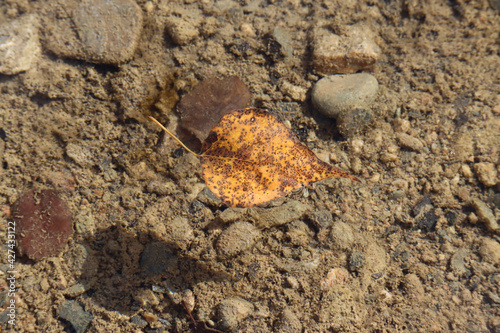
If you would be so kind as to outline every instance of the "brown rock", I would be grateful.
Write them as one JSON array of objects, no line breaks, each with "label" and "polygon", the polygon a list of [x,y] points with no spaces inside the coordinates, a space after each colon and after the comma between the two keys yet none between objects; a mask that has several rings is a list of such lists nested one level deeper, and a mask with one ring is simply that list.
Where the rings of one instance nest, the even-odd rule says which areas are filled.
[{"label": "brown rock", "polygon": [[216,245],[216,249],[218,254],[221,259],[226,259],[236,255],[252,247],[255,243],[260,234],[256,227],[247,222],[236,222],[221,233]]},{"label": "brown rock", "polygon": [[488,187],[495,186],[497,183],[497,171],[494,164],[492,163],[478,163],[474,165],[474,170],[477,176],[483,185],[484,185]]},{"label": "brown rock", "polygon": [[59,254],[73,232],[71,213],[64,202],[59,198],[56,191],[52,190],[43,190],[39,192],[31,190],[16,201],[13,206],[12,211],[12,216],[15,222],[17,240],[19,253],[33,260],[39,260],[45,257],[54,256]]},{"label": "brown rock", "polygon": [[325,74],[340,74],[355,73],[361,70],[370,68],[378,61],[381,51],[377,44],[375,43],[373,34],[367,27],[357,24],[348,29],[346,36],[340,36],[325,29],[318,29],[315,34],[314,39],[313,64],[314,68],[319,72]]},{"label": "brown rock", "polygon": [[223,115],[233,110],[247,108],[251,103],[251,94],[243,82],[237,76],[233,76],[220,80],[216,78],[211,78],[203,81],[199,84],[189,93],[183,97],[178,106],[178,110],[181,117],[181,126],[196,136],[202,142],[204,141],[212,127],[218,122]]}]

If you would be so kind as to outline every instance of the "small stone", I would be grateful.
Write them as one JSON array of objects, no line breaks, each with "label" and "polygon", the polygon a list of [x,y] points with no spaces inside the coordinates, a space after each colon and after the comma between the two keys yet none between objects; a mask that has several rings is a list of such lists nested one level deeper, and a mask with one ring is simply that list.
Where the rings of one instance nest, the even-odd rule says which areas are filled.
[{"label": "small stone", "polygon": [[77,333],[82,333],[86,332],[90,325],[93,319],[93,317],[91,313],[84,311],[83,307],[76,301],[67,301],[61,304],[58,309],[58,316],[63,319],[69,322]]},{"label": "small stone", "polygon": [[412,150],[418,152],[422,151],[424,147],[423,143],[419,139],[402,132],[398,132],[397,134],[396,132],[396,139],[397,139],[400,146],[400,147]]},{"label": "small stone", "polygon": [[173,252],[171,248],[162,242],[155,242],[147,245],[142,254],[141,255],[140,264],[142,272],[146,276],[156,276],[164,274],[170,271],[176,271],[178,268],[178,259],[177,255]]},{"label": "small stone", "polygon": [[320,210],[318,211],[314,211],[308,214],[309,219],[317,230],[321,230],[329,227],[333,222],[333,217],[330,211],[326,210]]},{"label": "small stone", "polygon": [[172,39],[177,45],[186,45],[192,41],[197,37],[198,37],[199,33],[198,29],[189,21],[181,17],[171,16],[166,20],[166,28],[169,35]]},{"label": "small stone", "polygon": [[39,22],[35,15],[26,15],[22,17],[1,26],[0,27],[0,74],[13,75],[29,70],[38,60],[41,53],[41,49],[39,41],[38,28]]},{"label": "small stone", "polygon": [[470,254],[470,250],[465,248],[461,248],[451,257],[450,262],[450,266],[452,270],[456,275],[461,276],[468,275],[471,273],[469,269],[466,268],[465,263],[465,258],[467,258]]},{"label": "small stone", "polygon": [[467,178],[471,178],[473,175],[472,171],[469,166],[470,165],[464,164],[462,164],[461,167],[461,173],[463,176]]},{"label": "small stone", "polygon": [[378,90],[378,83],[375,77],[369,74],[363,73],[358,74],[344,75],[336,75],[328,76],[318,81],[314,86],[312,92],[312,101],[314,105],[325,117],[336,118],[340,115],[348,111],[355,109],[367,109],[371,103],[375,100]]},{"label": "small stone", "polygon": [[345,112],[339,115],[337,119],[337,126],[340,133],[345,137],[349,138],[358,135],[363,132],[367,125],[369,125],[373,119],[373,112],[367,109],[355,108],[355,109]]},{"label": "small stone", "polygon": [[251,207],[248,212],[254,222],[255,226],[260,229],[265,229],[278,226],[283,225],[292,221],[298,219],[302,218],[309,207],[301,202],[293,200],[289,202],[278,207],[268,208]]},{"label": "small stone", "polygon": [[421,281],[417,275],[415,274],[407,274],[404,278],[404,289],[406,294],[410,299],[418,301],[422,299],[425,294],[425,291]]},{"label": "small stone", "polygon": [[236,330],[241,322],[251,314],[254,312],[254,305],[251,303],[239,297],[231,297],[233,298],[226,299],[222,301],[219,307],[219,314],[221,327],[223,330],[234,331]]},{"label": "small stone", "polygon": [[497,176],[498,172],[495,167],[496,166],[492,163],[478,163],[474,165],[474,170],[477,176],[482,184],[488,187],[494,186],[498,183]]},{"label": "small stone", "polygon": [[473,198],[471,201],[471,204],[475,210],[477,215],[478,220],[486,224],[487,229],[494,232],[498,232],[500,227],[497,222],[493,213],[493,212],[484,202],[477,198]]},{"label": "small stone", "polygon": [[354,234],[352,228],[346,223],[342,222],[338,222],[333,225],[330,235],[333,245],[334,249],[348,250],[352,248],[354,244],[355,240]]},{"label": "small stone", "polygon": [[357,252],[353,252],[350,257],[349,260],[349,269],[353,272],[357,272],[361,269],[364,264],[365,257],[363,253]]},{"label": "small stone", "polygon": [[398,118],[393,121],[393,127],[395,132],[400,132],[407,133],[411,127],[411,125],[409,121],[405,119]]},{"label": "small stone", "polygon": [[73,233],[71,213],[65,203],[59,197],[56,191],[50,190],[41,190],[39,193],[32,190],[25,194],[14,203],[12,210],[12,217],[16,223],[16,232],[18,243],[18,249],[21,255],[25,255],[29,258],[36,261],[46,257],[58,255],[61,251]]},{"label": "small stone", "polygon": [[500,265],[500,243],[497,241],[493,239],[484,239],[479,250],[479,252],[483,260],[494,265]]},{"label": "small stone", "polygon": [[287,308],[283,310],[277,323],[275,326],[274,332],[281,333],[298,333],[302,332],[303,327],[300,321],[295,313]]},{"label": "small stone", "polygon": [[194,232],[187,219],[182,217],[177,217],[167,223],[166,224],[166,235],[165,237],[168,243],[179,249],[185,249],[189,247],[191,243],[194,238]]},{"label": "small stone", "polygon": [[326,279],[325,277],[322,281],[321,279],[320,285],[321,289],[326,290],[336,285],[342,284],[346,283],[350,275],[348,270],[342,267],[338,268],[334,268],[330,270],[327,274]]},{"label": "small stone", "polygon": [[224,115],[235,109],[242,109],[250,106],[251,100],[251,95],[245,84],[237,76],[232,76],[220,80],[216,78],[207,79],[198,84],[194,89],[182,98],[178,106],[178,110],[181,117],[181,127],[192,133],[202,142],[203,142],[212,128],[220,119]]},{"label": "small stone", "polygon": [[131,322],[139,328],[145,328],[148,324],[148,322],[139,316],[137,315],[136,315],[131,318]]},{"label": "small stone", "polygon": [[[55,8],[53,21],[54,23],[47,25],[47,32],[46,47],[57,55],[101,64],[119,65],[129,60],[133,55],[137,47],[142,28],[143,17],[141,8],[132,0],[85,0],[75,7],[70,3],[64,3],[61,8]],[[71,17],[62,19],[56,18],[59,10],[63,12],[72,12]]]},{"label": "small stone", "polygon": [[245,208],[239,208],[229,207],[220,213],[219,218],[223,223],[231,223],[236,221],[241,218],[244,214],[246,210]]},{"label": "small stone", "polygon": [[216,244],[216,249],[218,254],[221,259],[227,259],[249,249],[253,246],[260,235],[260,231],[253,225],[247,222],[236,222],[222,232]]},{"label": "small stone", "polygon": [[313,67],[319,72],[323,74],[340,74],[355,73],[361,70],[371,68],[378,61],[381,52],[380,47],[374,42],[374,35],[369,27],[360,24],[356,24],[348,28],[344,36],[340,36],[329,31],[323,28],[317,29],[314,36]]},{"label": "small stone", "polygon": [[98,263],[96,257],[92,255],[84,245],[80,244],[73,244],[69,249],[63,256],[65,261],[70,268],[71,266],[71,272],[75,278],[96,276],[98,268]]}]

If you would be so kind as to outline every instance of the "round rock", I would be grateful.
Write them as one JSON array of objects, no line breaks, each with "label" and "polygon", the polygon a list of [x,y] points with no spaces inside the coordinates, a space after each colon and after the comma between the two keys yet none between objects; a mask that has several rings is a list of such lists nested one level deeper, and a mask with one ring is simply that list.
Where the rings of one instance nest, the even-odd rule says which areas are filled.
[{"label": "round rock", "polygon": [[73,232],[72,225],[72,218],[71,213],[64,202],[58,196],[56,191],[52,190],[43,190],[39,192],[32,190],[25,194],[15,202],[12,208],[13,216],[18,244],[18,250],[20,255],[24,255],[33,260],[39,260],[46,257],[55,256],[59,254]]},{"label": "round rock", "polygon": [[231,297],[233,298],[226,299],[222,301],[219,308],[219,312],[221,327],[225,330],[229,331],[233,331],[237,329],[241,321],[248,317],[254,310],[254,305],[251,303],[239,297]]},{"label": "round rock", "polygon": [[252,247],[260,235],[260,231],[253,225],[247,222],[236,222],[221,233],[216,245],[216,249],[218,254],[221,259],[226,259],[236,255]]},{"label": "round rock", "polygon": [[314,105],[325,117],[336,118],[341,114],[355,108],[360,109],[366,109],[376,98],[378,90],[378,82],[374,76],[364,73],[344,75],[336,75],[328,76],[318,81],[315,85],[312,91],[312,101]]}]

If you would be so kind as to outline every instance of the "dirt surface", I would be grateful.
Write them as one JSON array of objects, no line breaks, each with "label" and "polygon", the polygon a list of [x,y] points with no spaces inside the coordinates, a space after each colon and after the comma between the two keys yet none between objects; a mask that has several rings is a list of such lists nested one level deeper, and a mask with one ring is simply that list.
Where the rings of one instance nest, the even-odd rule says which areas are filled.
[{"label": "dirt surface", "polygon": [[[56,2],[5,0],[0,7],[1,23],[33,13],[40,18],[41,55],[31,69],[15,75],[0,75],[0,243],[7,244],[9,208],[24,193],[32,189],[56,189],[72,212],[75,233],[61,255],[34,262],[16,257],[16,326],[10,326],[2,314],[2,331],[31,332],[70,332],[67,311],[59,308],[75,299],[92,319],[87,332],[187,332],[194,327],[179,299],[191,304],[194,318],[222,331],[247,332],[500,332],[500,240],[499,236],[500,100],[499,13],[486,1],[300,1],[138,1],[143,16],[141,37],[132,59],[117,65],[106,65],[59,57],[47,49],[47,30],[69,14],[55,7]],[[264,208],[228,209],[205,190],[199,161],[164,136],[145,117],[151,114],[174,130],[177,123],[176,102],[199,82],[207,78],[237,75],[252,92],[253,106],[267,109],[285,121],[305,144],[324,159],[362,179],[361,184],[342,179],[328,179],[274,201]],[[377,100],[370,106],[375,118],[366,129],[351,136],[340,136],[334,120],[322,117],[313,107],[309,95],[312,87],[321,77],[311,66],[314,28],[327,28],[340,33],[344,27],[362,22],[370,27],[382,54],[371,71],[380,84]],[[3,309],[8,305],[8,246],[2,245],[0,290]],[[281,39],[293,52],[277,50],[271,34],[278,25]]]}]

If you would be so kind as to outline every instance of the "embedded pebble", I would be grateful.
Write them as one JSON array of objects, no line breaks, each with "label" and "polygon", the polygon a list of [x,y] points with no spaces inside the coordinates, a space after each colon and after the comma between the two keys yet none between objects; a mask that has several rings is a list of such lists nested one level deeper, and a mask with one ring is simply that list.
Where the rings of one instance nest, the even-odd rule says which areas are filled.
[{"label": "embedded pebble", "polygon": [[350,225],[343,222],[339,222],[334,224],[331,230],[330,237],[332,241],[334,249],[348,250],[352,248],[355,240],[353,231]]},{"label": "embedded pebble", "polygon": [[241,218],[245,214],[246,210],[245,208],[239,208],[229,207],[220,213],[219,218],[223,223],[229,223],[234,222]]},{"label": "embedded pebble", "polygon": [[474,170],[476,174],[476,175],[482,184],[488,187],[495,186],[497,183],[497,176],[498,172],[496,169],[495,165],[492,163],[478,163],[474,165]]},{"label": "embedded pebble", "polygon": [[252,247],[260,235],[260,231],[253,225],[247,222],[236,222],[222,232],[216,244],[216,249],[220,259],[227,259],[236,255]]},{"label": "embedded pebble", "polygon": [[142,273],[146,276],[155,276],[164,274],[170,271],[174,271],[178,269],[178,257],[168,245],[162,242],[155,242],[147,245],[141,255],[140,262]]},{"label": "embedded pebble", "polygon": [[494,265],[500,265],[500,243],[493,239],[491,239],[487,238],[489,239],[484,239],[480,247],[479,252],[483,260]]},{"label": "embedded pebble", "polygon": [[450,262],[450,266],[452,270],[456,275],[461,276],[470,274],[470,270],[466,268],[465,263],[465,258],[467,258],[471,253],[469,249],[465,248],[461,248],[457,250],[457,252],[451,257]]},{"label": "embedded pebble", "polygon": [[97,274],[98,266],[97,257],[91,254],[85,246],[81,244],[73,244],[66,253],[64,253],[63,257],[68,266],[71,267],[71,272],[75,278],[95,276]]},{"label": "embedded pebble", "polygon": [[475,210],[477,215],[477,218],[486,225],[487,229],[494,232],[498,232],[500,227],[494,216],[493,212],[484,202],[477,198],[473,198],[471,201],[471,204]]},{"label": "embedded pebble", "polygon": [[240,323],[251,314],[254,312],[254,305],[251,303],[239,297],[234,297],[227,299],[223,300],[219,306],[219,313],[221,328],[224,330],[232,331],[236,331]]},{"label": "embedded pebble", "polygon": [[355,73],[361,70],[371,68],[377,62],[380,57],[381,52],[380,48],[375,42],[374,35],[371,31],[370,27],[360,24],[356,24],[346,29],[345,34],[342,36],[335,34],[324,28],[316,29],[313,42],[313,67],[319,72],[325,74],[342,74]]},{"label": "embedded pebble", "polygon": [[[53,23],[47,25],[47,32],[46,47],[58,56],[72,58],[102,64],[118,65],[131,59],[137,47],[142,28],[143,17],[141,8],[132,0],[85,0],[75,7],[70,3],[64,3],[61,8],[55,8]],[[57,17],[59,10],[72,13],[71,17],[65,18]]]},{"label": "embedded pebble", "polygon": [[279,319],[275,327],[274,332],[281,333],[298,333],[302,332],[303,327],[299,319],[295,313],[291,310],[289,308],[285,308],[281,314]]},{"label": "embedded pebble", "polygon": [[357,252],[352,252],[349,259],[349,269],[353,272],[357,272],[363,267],[365,259],[365,255],[363,253]]},{"label": "embedded pebble", "polygon": [[368,109],[356,108],[354,109],[343,113],[338,116],[337,121],[337,126],[339,131],[343,136],[348,138],[353,137],[362,133],[366,126],[370,124],[373,119],[373,112]]},{"label": "embedded pebble", "polygon": [[334,268],[330,270],[327,274],[326,278],[322,279],[320,283],[320,287],[324,290],[326,290],[336,285],[343,284],[347,281],[350,275],[348,270],[342,267],[338,268]]},{"label": "embedded pebble", "polygon": [[220,119],[224,115],[235,109],[242,109],[250,106],[251,100],[251,96],[250,92],[244,83],[237,76],[233,76],[222,79],[210,78],[205,80],[198,84],[193,90],[183,97],[178,105],[178,109],[181,119],[181,127],[192,133],[202,142],[203,142],[212,128]]},{"label": "embedded pebble", "polygon": [[265,229],[285,224],[294,220],[302,218],[306,212],[309,208],[307,205],[295,200],[289,202],[278,207],[268,208],[251,207],[248,212],[252,219],[256,227],[260,229]]},{"label": "embedded pebble", "polygon": [[406,295],[407,296],[412,299],[416,300],[417,302],[422,299],[425,294],[425,291],[421,281],[417,275],[415,274],[408,274],[404,276],[404,282],[403,282]]},{"label": "embedded pebble", "polygon": [[18,19],[0,26],[0,74],[13,75],[29,70],[39,59],[41,53],[41,49],[39,41],[38,28],[38,18],[34,15],[25,15]]},{"label": "embedded pebble", "polygon": [[329,227],[333,222],[333,217],[330,211],[324,209],[322,210],[314,211],[309,213],[308,216],[309,219],[317,230],[321,230]]},{"label": "embedded pebble", "polygon": [[402,132],[398,132],[397,134],[396,132],[396,138],[400,146],[400,147],[412,150],[418,152],[422,151],[424,147],[423,143],[419,139]]},{"label": "embedded pebble", "polygon": [[344,113],[354,109],[367,109],[377,96],[378,88],[378,83],[376,78],[370,74],[362,73],[357,74],[345,75],[333,75],[325,77],[318,81],[314,86],[312,92],[312,101],[314,105],[325,117],[336,118]]},{"label": "embedded pebble", "polygon": [[90,325],[92,321],[93,317],[91,313],[85,311],[81,305],[76,301],[71,300],[65,302],[60,305],[57,311],[59,317],[69,322],[77,333],[82,333],[86,332]]},{"label": "embedded pebble", "polygon": [[194,238],[194,232],[187,219],[182,217],[177,217],[167,223],[166,224],[166,235],[165,237],[168,243],[180,249],[185,249],[189,247],[191,243]]},{"label": "embedded pebble", "polygon": [[12,217],[16,222],[16,232],[18,243],[18,249],[21,255],[25,255],[29,258],[36,261],[46,257],[58,255],[61,251],[73,233],[71,213],[65,203],[58,196],[56,191],[52,190],[42,190],[38,192],[31,190],[18,199],[14,204],[12,208]]},{"label": "embedded pebble", "polygon": [[166,28],[169,35],[176,45],[186,45],[195,39],[199,34],[197,27],[189,21],[181,17],[171,16],[166,20]]}]

